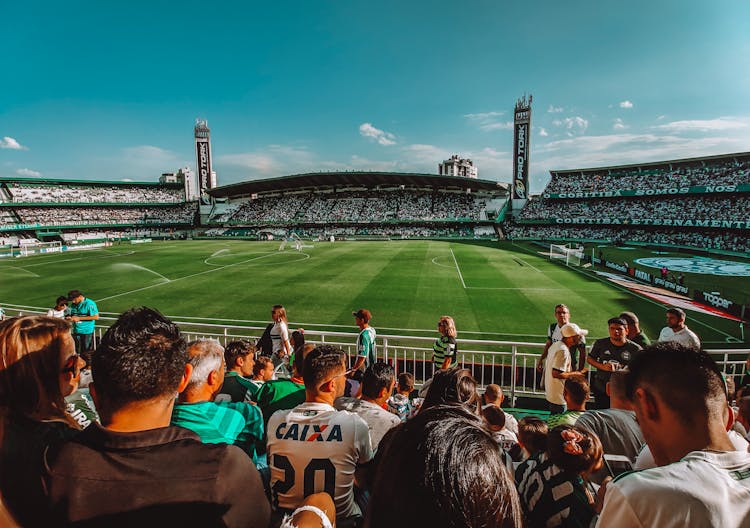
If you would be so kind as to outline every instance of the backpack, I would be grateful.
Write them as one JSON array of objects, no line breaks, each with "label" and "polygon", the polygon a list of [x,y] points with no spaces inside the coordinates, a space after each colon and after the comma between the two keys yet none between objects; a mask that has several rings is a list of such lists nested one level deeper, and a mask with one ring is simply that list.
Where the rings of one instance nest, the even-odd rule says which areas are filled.
[{"label": "backpack", "polygon": [[256,347],[260,352],[260,356],[271,357],[273,349],[273,345],[271,335],[271,330],[275,324],[271,323],[265,328],[263,333],[256,343]]}]

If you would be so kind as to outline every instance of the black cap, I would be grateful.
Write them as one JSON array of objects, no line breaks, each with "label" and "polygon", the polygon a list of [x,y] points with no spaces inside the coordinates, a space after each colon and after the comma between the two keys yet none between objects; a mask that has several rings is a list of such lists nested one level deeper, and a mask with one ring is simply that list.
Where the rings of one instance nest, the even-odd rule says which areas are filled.
[{"label": "black cap", "polygon": [[72,290],[68,292],[67,299],[68,301],[72,301],[78,297],[84,295],[78,290]]}]

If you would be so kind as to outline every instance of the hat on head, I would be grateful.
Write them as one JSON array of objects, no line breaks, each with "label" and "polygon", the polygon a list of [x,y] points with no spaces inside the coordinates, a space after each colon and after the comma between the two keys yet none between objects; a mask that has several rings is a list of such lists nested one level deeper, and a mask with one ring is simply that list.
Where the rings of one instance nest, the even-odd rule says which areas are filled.
[{"label": "hat on head", "polygon": [[363,320],[366,322],[370,321],[372,316],[370,311],[366,309],[360,309],[351,313],[353,316]]},{"label": "hat on head", "polygon": [[575,323],[567,323],[561,327],[560,331],[563,337],[572,337],[577,335],[580,336],[585,336],[589,333],[588,330],[582,329]]},{"label": "hat on head", "polygon": [[68,292],[67,299],[69,301],[71,301],[83,295],[79,290],[72,290]]}]

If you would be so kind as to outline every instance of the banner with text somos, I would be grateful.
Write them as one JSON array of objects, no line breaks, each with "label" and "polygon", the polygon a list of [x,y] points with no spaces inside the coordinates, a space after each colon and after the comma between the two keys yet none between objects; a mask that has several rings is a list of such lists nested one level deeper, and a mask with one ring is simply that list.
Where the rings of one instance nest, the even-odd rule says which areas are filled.
[{"label": "banner with text somos", "polygon": [[733,193],[740,192],[750,192],[750,183],[745,183],[741,184],[731,184],[719,185],[678,187],[663,189],[619,189],[608,191],[578,191],[563,193],[545,193],[543,198],[560,199],[593,198],[628,197],[671,196],[693,194]]}]

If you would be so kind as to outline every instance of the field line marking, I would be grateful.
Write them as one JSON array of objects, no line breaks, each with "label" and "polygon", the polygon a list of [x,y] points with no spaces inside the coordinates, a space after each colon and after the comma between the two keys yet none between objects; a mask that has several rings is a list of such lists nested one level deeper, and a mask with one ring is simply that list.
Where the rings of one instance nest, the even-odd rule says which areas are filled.
[{"label": "field line marking", "polygon": [[[595,273],[589,273],[574,267],[568,267],[568,268],[585,276],[592,277],[609,286],[628,293],[638,298],[661,307],[665,308],[667,305],[649,298],[617,284],[610,282],[600,277]],[[736,339],[736,337],[729,334],[712,326],[697,319],[691,319],[696,323],[725,336],[732,339]],[[519,247],[522,251],[526,249],[513,243],[514,246]]]},{"label": "field line marking", "polygon": [[447,265],[441,264],[435,261],[441,257],[434,257],[431,261],[432,263],[441,267],[444,267],[452,269],[454,267]]},{"label": "field line marking", "polygon": [[454,261],[456,269],[464,289],[466,289],[467,288],[465,283],[460,269],[453,251],[452,248],[449,248],[450,251]]},{"label": "field line marking", "polygon": [[26,273],[38,278],[40,277],[40,275],[21,267],[9,266],[5,266],[5,269],[14,270],[18,270]]},{"label": "field line marking", "polygon": [[[173,279],[168,282],[164,282],[128,291],[95,300],[98,302],[111,299],[149,289],[169,284],[186,279],[222,270],[228,268],[240,265],[273,255],[279,253],[270,253],[270,254],[257,257],[236,263],[227,265],[219,268],[215,268]],[[308,258],[310,258],[310,254],[302,253]]]},{"label": "field line marking", "polygon": [[515,257],[519,260],[523,262],[534,270],[540,273],[542,273],[542,271],[537,268],[524,259],[523,259],[519,257]]}]

